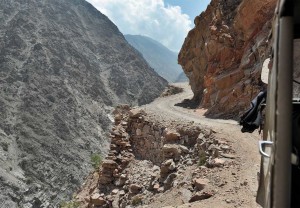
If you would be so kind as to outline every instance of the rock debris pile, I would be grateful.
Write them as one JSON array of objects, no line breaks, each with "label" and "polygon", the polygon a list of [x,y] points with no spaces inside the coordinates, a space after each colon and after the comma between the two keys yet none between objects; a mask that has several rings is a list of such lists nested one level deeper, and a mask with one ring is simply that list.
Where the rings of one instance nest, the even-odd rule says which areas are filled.
[{"label": "rock debris pile", "polygon": [[158,122],[149,118],[143,110],[135,109],[130,109],[127,105],[117,107],[114,112],[115,116],[115,124],[110,134],[111,140],[110,150],[107,156],[103,162],[99,171],[99,178],[97,184],[93,187],[85,186],[79,193],[76,199],[81,202],[83,207],[126,207],[148,205],[150,208],[157,197],[161,197],[169,192],[176,191],[182,195],[173,201],[180,199],[180,203],[176,202],[175,204],[182,204],[207,199],[217,194],[217,188],[220,185],[206,177],[213,170],[221,170],[235,164],[235,156],[230,143],[221,138],[217,138],[214,131],[196,126],[180,125],[170,124],[170,126],[165,126]]}]

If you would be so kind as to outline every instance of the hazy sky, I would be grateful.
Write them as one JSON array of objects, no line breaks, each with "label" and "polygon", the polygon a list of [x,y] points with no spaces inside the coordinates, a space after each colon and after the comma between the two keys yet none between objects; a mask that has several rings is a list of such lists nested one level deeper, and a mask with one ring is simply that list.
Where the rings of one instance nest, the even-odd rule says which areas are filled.
[{"label": "hazy sky", "polygon": [[123,34],[144,35],[152,38],[160,42],[173,51],[179,51],[186,36],[189,30],[194,27],[193,21],[196,15],[198,15],[204,10],[205,10],[210,0],[86,0],[95,6],[98,10],[106,15],[111,20],[115,23]]}]

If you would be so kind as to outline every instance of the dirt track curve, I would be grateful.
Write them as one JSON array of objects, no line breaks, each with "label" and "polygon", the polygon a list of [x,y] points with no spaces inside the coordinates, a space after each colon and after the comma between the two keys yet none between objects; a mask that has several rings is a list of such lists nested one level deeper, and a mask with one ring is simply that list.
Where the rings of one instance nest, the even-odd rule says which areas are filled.
[{"label": "dirt track curve", "polygon": [[[228,172],[220,173],[222,177],[226,178],[229,184],[226,189],[221,189],[218,198],[213,198],[205,200],[205,204],[201,203],[202,204],[193,203],[193,204],[178,206],[182,207],[208,207],[260,207],[255,203],[255,198],[258,184],[257,179],[257,174],[259,170],[260,158],[258,150],[258,140],[261,138],[257,131],[253,132],[252,134],[248,133],[241,133],[240,129],[241,129],[237,122],[233,120],[210,119],[203,116],[204,110],[202,109],[191,109],[178,106],[176,104],[180,103],[185,99],[191,99],[193,95],[188,83],[172,84],[184,89],[184,92],[166,97],[157,98],[155,101],[147,105],[141,106],[147,113],[156,117],[159,121],[164,122],[176,121],[182,123],[188,123],[193,122],[202,126],[213,129],[217,134],[232,143],[232,146],[236,153],[240,165],[231,170],[230,175]],[[241,186],[246,181],[248,185],[241,187]],[[237,174],[238,177],[233,178],[232,174]],[[228,199],[233,202],[239,202],[237,203],[228,203]]]}]

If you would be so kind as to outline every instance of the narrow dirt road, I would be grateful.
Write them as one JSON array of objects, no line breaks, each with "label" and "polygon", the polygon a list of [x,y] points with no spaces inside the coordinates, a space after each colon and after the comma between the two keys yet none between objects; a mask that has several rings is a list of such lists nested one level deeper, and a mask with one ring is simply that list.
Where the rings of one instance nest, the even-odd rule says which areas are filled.
[{"label": "narrow dirt road", "polygon": [[204,110],[202,109],[190,109],[176,106],[176,104],[180,103],[185,99],[191,99],[193,95],[188,83],[173,84],[184,89],[182,93],[177,94],[166,97],[159,98],[150,104],[142,106],[141,108],[162,122],[170,122],[174,121],[188,124],[192,122],[201,126],[209,128],[215,131],[218,136],[225,139],[231,143],[237,157],[238,165],[229,170],[225,170],[216,174],[227,181],[227,185],[223,187],[220,187],[218,197],[213,197],[202,202],[179,206],[180,207],[260,207],[255,203],[255,198],[258,185],[257,178],[257,174],[259,170],[260,158],[258,150],[258,140],[261,138],[257,131],[251,133],[243,133],[239,130],[241,129],[237,122],[233,120],[210,119],[203,116]]},{"label": "narrow dirt road", "polygon": [[197,110],[185,108],[175,105],[181,103],[185,99],[191,99],[193,96],[193,92],[192,92],[188,83],[178,83],[174,84],[171,84],[178,87],[183,88],[184,92],[170,96],[157,98],[155,101],[147,105],[142,106],[145,110],[151,112],[155,114],[163,119],[177,119],[181,120],[183,119],[189,121],[193,121],[202,125],[213,127],[222,126],[222,124],[227,124],[235,126],[237,125],[237,122],[233,120],[211,119],[207,118],[203,115],[204,110],[199,109]]}]

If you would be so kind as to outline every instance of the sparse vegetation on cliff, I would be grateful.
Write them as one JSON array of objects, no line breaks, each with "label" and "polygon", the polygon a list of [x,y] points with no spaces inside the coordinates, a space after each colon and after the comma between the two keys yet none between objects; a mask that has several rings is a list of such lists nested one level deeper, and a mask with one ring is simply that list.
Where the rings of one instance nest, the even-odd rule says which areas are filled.
[{"label": "sparse vegetation on cliff", "polygon": [[199,152],[198,166],[202,166],[205,165],[206,161],[207,157],[206,159],[206,154],[204,150],[200,149]]},{"label": "sparse vegetation on cliff", "polygon": [[95,170],[97,170],[101,164],[102,162],[102,158],[100,154],[97,154],[95,153],[91,155],[91,163]]},{"label": "sparse vegetation on cliff", "polygon": [[60,208],[79,208],[80,207],[80,203],[78,202],[72,201],[68,201],[70,202],[61,202],[60,204]]},{"label": "sparse vegetation on cliff", "polygon": [[137,206],[142,204],[143,197],[139,195],[137,195],[133,197],[131,203],[133,206]]}]

